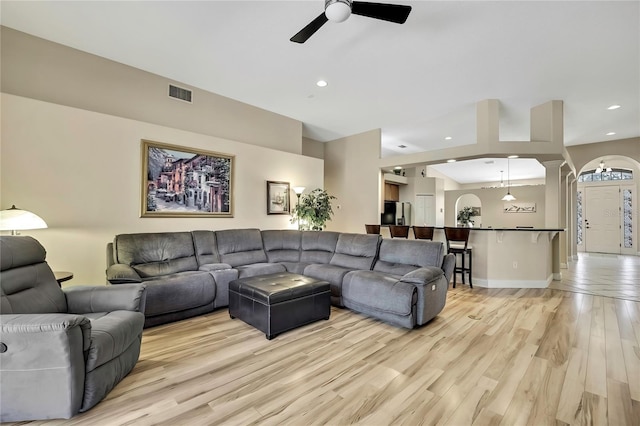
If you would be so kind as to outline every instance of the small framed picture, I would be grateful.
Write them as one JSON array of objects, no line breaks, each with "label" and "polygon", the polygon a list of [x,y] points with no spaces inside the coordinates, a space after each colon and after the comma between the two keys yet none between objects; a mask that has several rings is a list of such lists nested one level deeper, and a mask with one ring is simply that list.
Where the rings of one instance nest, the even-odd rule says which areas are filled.
[{"label": "small framed picture", "polygon": [[290,214],[290,182],[271,181],[267,181],[267,214],[271,215],[274,214]]}]

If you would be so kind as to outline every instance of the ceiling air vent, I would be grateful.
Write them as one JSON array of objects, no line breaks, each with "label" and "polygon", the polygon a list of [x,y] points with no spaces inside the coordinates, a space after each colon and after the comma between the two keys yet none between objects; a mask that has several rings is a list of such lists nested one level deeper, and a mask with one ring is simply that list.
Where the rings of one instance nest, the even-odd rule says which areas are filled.
[{"label": "ceiling air vent", "polygon": [[169,97],[187,102],[192,104],[192,91],[187,89],[182,88],[171,84],[169,84]]}]

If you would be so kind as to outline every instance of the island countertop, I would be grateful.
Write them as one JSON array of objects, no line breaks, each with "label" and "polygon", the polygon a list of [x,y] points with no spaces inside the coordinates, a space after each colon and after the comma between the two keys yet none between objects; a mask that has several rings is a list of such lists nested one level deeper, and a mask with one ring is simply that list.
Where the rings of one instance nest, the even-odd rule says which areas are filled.
[{"label": "island countertop", "polygon": [[[479,227],[473,227],[469,228],[463,227],[454,227],[456,228],[465,229],[469,229],[473,231],[540,231],[559,232],[563,232],[567,229],[559,228],[541,228],[527,227],[505,228]],[[445,227],[438,226],[434,228],[441,230],[445,228]]]}]

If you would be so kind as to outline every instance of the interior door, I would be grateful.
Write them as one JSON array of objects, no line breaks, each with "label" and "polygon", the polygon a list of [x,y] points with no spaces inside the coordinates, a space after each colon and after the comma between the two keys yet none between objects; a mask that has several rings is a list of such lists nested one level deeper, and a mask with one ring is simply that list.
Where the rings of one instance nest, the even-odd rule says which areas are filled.
[{"label": "interior door", "polygon": [[587,252],[594,252],[619,254],[621,249],[620,242],[620,202],[619,187],[617,186],[600,186],[586,187],[586,196],[584,214],[585,244],[585,248]]},{"label": "interior door", "polygon": [[414,216],[413,224],[417,226],[424,226],[426,225],[431,226],[435,225],[435,197],[432,195],[416,195],[415,203]]}]

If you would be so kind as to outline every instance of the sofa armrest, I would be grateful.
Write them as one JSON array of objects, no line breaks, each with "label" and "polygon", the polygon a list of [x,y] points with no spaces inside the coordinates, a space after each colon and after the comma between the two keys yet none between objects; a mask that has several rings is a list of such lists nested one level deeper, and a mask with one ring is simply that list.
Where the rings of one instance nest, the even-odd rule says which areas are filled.
[{"label": "sofa armrest", "polygon": [[211,272],[214,271],[232,269],[232,266],[228,264],[224,263],[212,263],[210,264],[205,264],[201,265],[198,269],[201,271]]},{"label": "sofa armrest", "polygon": [[124,264],[114,264],[110,266],[106,269],[107,280],[112,284],[135,283],[141,283],[142,279],[139,275],[133,268],[128,265]]},{"label": "sofa armrest", "polygon": [[146,286],[143,284],[123,284],[115,286],[76,286],[63,289],[67,299],[68,311],[77,314],[101,312],[110,312],[118,310],[122,310],[135,311],[144,313],[145,301],[145,290]]},{"label": "sofa armrest", "polygon": [[[89,319],[81,315],[68,314],[64,313],[47,313],[45,314],[4,314],[0,316],[0,330],[3,334],[0,338],[6,346],[6,353],[9,353],[12,349],[7,341],[13,340],[11,336],[23,336],[24,342],[29,342],[29,346],[21,349],[28,349],[28,351],[35,351],[38,347],[42,347],[42,350],[47,351],[47,344],[41,344],[40,340],[44,339],[43,334],[50,333],[69,333],[69,330],[79,326],[83,336],[82,347],[83,351],[88,349],[90,344],[90,336],[91,324]],[[3,356],[2,361],[8,361]]]},{"label": "sofa armrest", "polygon": [[400,281],[410,283],[416,285],[425,285],[431,282],[435,279],[437,279],[443,275],[443,270],[438,267],[434,267],[428,266],[426,267],[418,268],[406,274],[400,278]]},{"label": "sofa armrest", "polygon": [[456,259],[454,254],[448,253],[450,254],[445,255],[443,259],[442,265],[442,269],[444,272],[445,277],[448,283],[450,282],[452,277],[455,266]]},{"label": "sofa armrest", "polygon": [[2,380],[0,395],[2,402],[0,422],[54,418],[69,418],[77,413],[81,406],[84,392],[85,372],[85,355],[90,347],[91,321],[84,316],[54,313],[56,314],[0,314],[0,339],[2,343],[0,353],[0,373]]}]

